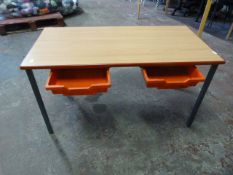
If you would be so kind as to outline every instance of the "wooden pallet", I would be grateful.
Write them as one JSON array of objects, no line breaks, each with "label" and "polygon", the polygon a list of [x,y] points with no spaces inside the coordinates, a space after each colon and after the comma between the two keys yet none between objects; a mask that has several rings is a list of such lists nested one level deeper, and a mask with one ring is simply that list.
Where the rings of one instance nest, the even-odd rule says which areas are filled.
[{"label": "wooden pallet", "polygon": [[29,17],[19,18],[9,19],[2,21],[0,21],[0,34],[3,35],[7,34],[7,32],[10,32],[24,29],[23,30],[27,29],[36,30],[39,28],[47,26],[64,26],[65,24],[63,18],[63,17],[59,12],[55,12],[57,13],[48,14],[40,16]]}]

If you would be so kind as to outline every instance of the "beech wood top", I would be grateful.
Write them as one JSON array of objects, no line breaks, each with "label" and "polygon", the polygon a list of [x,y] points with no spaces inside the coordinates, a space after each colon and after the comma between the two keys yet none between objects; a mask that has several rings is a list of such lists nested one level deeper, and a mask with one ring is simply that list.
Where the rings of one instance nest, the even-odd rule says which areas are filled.
[{"label": "beech wood top", "polygon": [[130,27],[67,27],[61,28],[55,27],[49,28],[45,28],[21,64],[20,69],[38,69],[88,67],[102,67],[125,66],[179,65],[192,65],[215,64],[221,64],[225,63],[223,59],[206,44],[186,26],[134,26]]}]

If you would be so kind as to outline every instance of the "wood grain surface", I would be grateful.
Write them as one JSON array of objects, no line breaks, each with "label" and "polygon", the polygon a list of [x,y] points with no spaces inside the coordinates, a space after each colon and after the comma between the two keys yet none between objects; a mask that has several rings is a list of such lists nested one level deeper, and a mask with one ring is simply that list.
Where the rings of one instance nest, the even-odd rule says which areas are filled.
[{"label": "wood grain surface", "polygon": [[54,28],[45,28],[23,61],[20,67],[22,69],[36,69],[57,68],[78,67],[125,66],[165,65],[191,65],[214,64],[223,64],[224,60],[215,52],[210,48],[187,27],[185,26],[136,26],[132,27],[76,27]]}]

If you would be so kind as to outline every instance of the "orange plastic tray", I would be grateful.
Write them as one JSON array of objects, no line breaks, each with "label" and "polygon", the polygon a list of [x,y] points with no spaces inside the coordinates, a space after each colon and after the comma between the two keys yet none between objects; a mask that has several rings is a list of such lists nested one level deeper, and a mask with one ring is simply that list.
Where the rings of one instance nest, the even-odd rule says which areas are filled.
[{"label": "orange plastic tray", "polygon": [[90,95],[95,94],[101,92],[106,92],[111,85],[110,74],[109,70],[108,68],[104,69],[105,68],[101,69],[67,69],[55,70],[51,70],[46,86],[45,85],[46,90],[50,90],[55,94],[62,94],[67,96],[72,95]]},{"label": "orange plastic tray", "polygon": [[199,82],[201,82],[205,80],[205,78],[201,72],[200,72],[196,66],[177,66],[175,67],[148,67],[142,68],[142,72],[147,85],[147,87],[156,87],[160,89],[169,89],[186,88],[190,86],[194,86]]}]

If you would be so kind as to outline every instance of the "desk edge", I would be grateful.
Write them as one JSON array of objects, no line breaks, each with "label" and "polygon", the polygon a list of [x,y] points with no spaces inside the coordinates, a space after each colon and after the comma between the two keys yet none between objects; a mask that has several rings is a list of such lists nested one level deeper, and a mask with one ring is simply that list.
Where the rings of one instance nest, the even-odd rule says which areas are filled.
[{"label": "desk edge", "polygon": [[100,67],[98,68],[111,67],[138,67],[157,66],[180,66],[199,65],[212,65],[221,64],[225,64],[225,62],[224,60],[221,60],[217,61],[212,61],[194,62],[168,62],[162,63],[164,62],[158,63],[125,63],[107,64],[89,65],[52,65],[54,66],[48,65],[30,66],[25,66],[21,64],[20,67],[21,70],[40,69],[57,69],[76,68],[95,68]]}]

